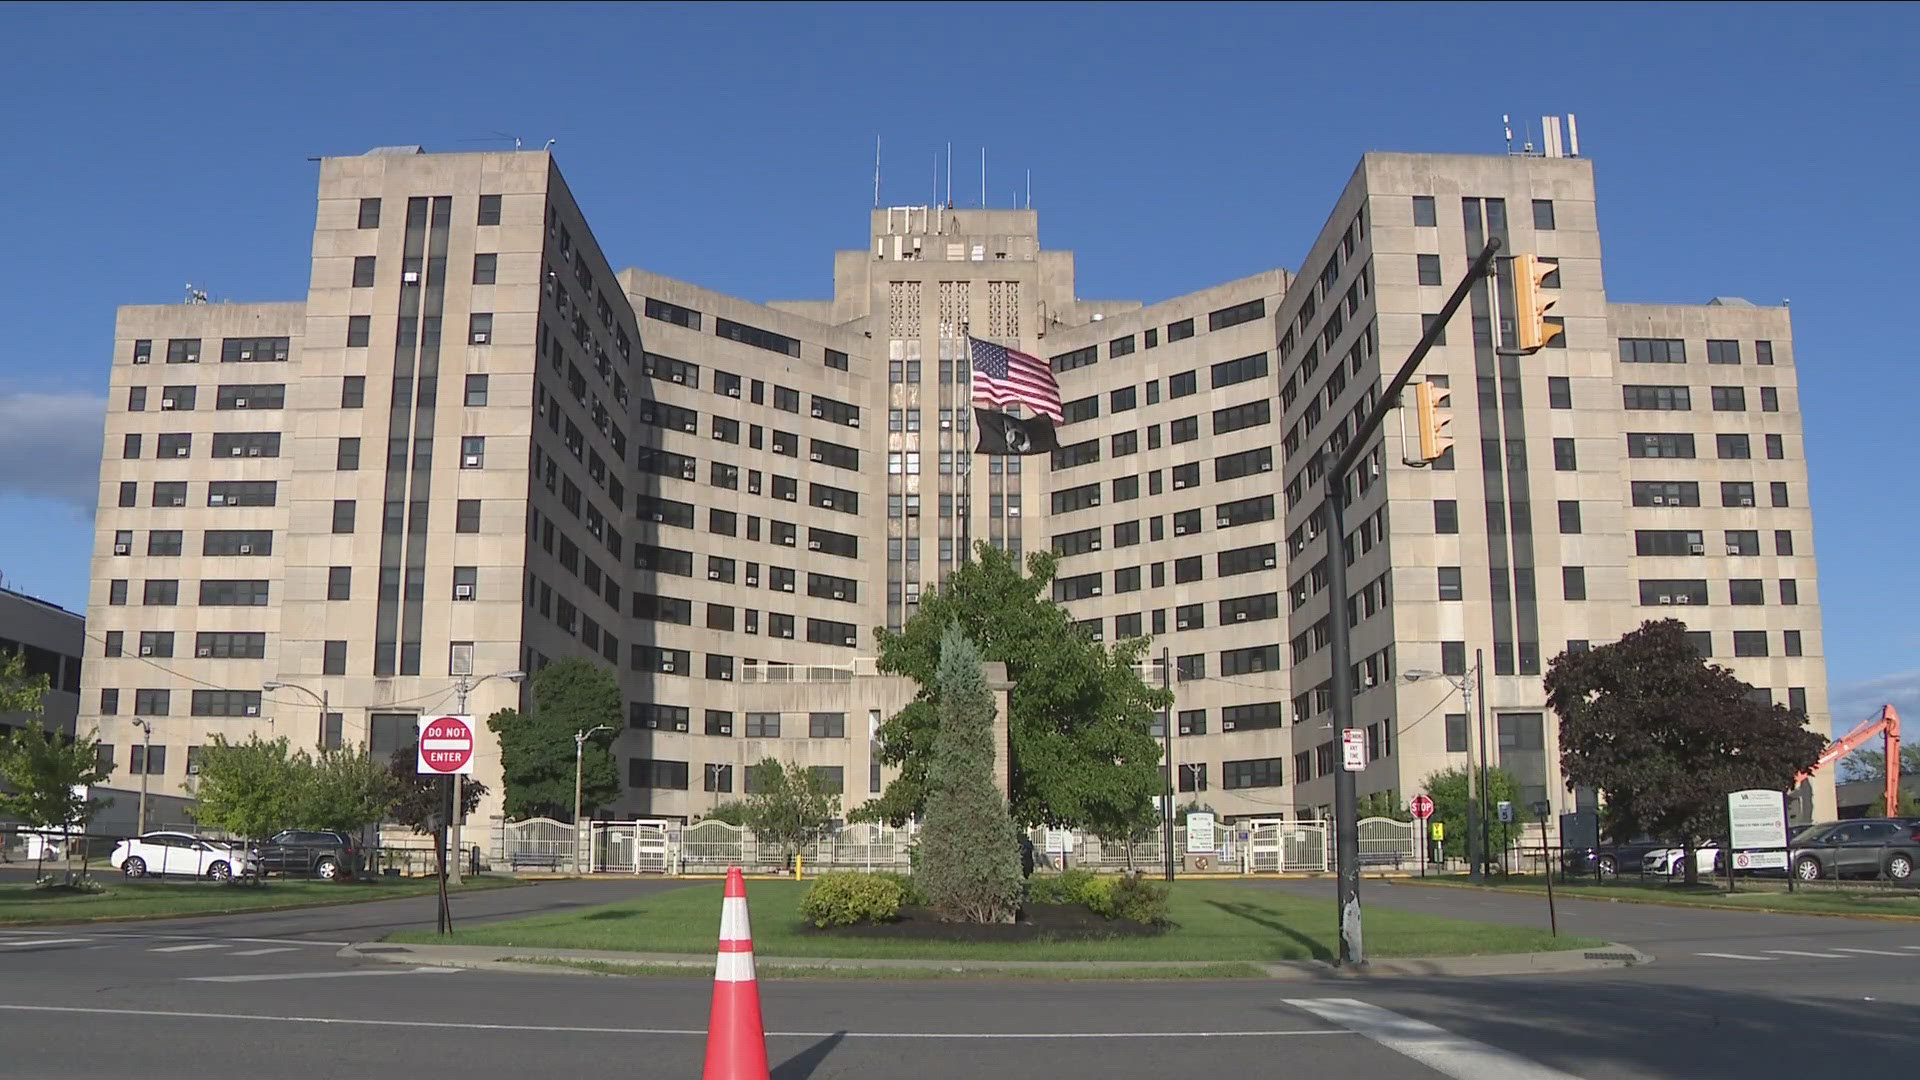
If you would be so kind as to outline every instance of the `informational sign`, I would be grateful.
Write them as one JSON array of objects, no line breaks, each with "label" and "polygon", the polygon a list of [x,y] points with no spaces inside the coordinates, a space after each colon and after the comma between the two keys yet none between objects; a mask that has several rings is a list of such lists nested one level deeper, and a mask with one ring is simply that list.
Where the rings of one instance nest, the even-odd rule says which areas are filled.
[{"label": "informational sign", "polygon": [[1731,847],[1736,851],[1749,851],[1759,849],[1786,849],[1787,843],[1785,793],[1775,790],[1755,789],[1730,793],[1728,797]]},{"label": "informational sign", "polygon": [[1736,851],[1734,855],[1734,868],[1738,870],[1767,869],[1786,869],[1788,865],[1788,853],[1784,851]]},{"label": "informational sign", "polygon": [[1188,813],[1186,817],[1187,839],[1186,848],[1189,854],[1210,854],[1216,852],[1215,814],[1197,811]]},{"label": "informational sign", "polygon": [[1432,798],[1425,794],[1420,794],[1413,797],[1410,803],[1410,809],[1415,818],[1423,820],[1430,818],[1434,811],[1434,804]]},{"label": "informational sign", "polygon": [[1070,852],[1072,844],[1072,834],[1070,830],[1048,829],[1045,834],[1045,852],[1050,855],[1058,855]]},{"label": "informational sign", "polygon": [[1445,841],[1445,825],[1443,821],[1436,820],[1431,822],[1431,836],[1434,841]]},{"label": "informational sign", "polygon": [[431,775],[471,775],[474,770],[474,739],[471,716],[443,716],[431,717],[422,715],[419,719],[417,773]]},{"label": "informational sign", "polygon": [[1503,823],[1512,823],[1514,819],[1514,807],[1512,801],[1502,800],[1497,803],[1497,819]]},{"label": "informational sign", "polygon": [[1362,729],[1349,728],[1342,731],[1343,747],[1343,766],[1346,771],[1358,772],[1365,769],[1367,762],[1366,732]]}]

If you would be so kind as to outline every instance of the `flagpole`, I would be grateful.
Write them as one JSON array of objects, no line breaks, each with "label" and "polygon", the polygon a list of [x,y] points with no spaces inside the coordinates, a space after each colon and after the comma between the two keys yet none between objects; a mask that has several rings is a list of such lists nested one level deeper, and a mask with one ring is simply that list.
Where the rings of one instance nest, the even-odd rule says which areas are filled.
[{"label": "flagpole", "polygon": [[[964,565],[971,557],[971,459],[974,455],[974,446],[964,446],[964,453],[960,455],[965,464],[964,471],[960,472],[962,494],[961,501],[963,509],[961,515],[960,540],[961,549],[956,563]],[[968,385],[969,391],[965,398],[965,406],[969,412],[973,411],[972,383],[973,369],[972,339],[970,333],[970,322],[963,322],[961,327],[964,353],[969,375]],[[978,439],[977,424],[969,424],[968,430]]]}]

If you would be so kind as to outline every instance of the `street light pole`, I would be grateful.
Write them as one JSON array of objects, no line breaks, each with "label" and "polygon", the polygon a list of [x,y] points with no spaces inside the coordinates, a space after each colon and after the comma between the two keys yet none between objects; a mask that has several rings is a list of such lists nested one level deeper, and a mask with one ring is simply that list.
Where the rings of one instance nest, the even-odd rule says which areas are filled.
[{"label": "street light pole", "polygon": [[[1483,862],[1490,857],[1489,791],[1488,786],[1490,776],[1487,737],[1484,673],[1484,655],[1482,650],[1476,648],[1474,677],[1477,689],[1479,761],[1479,792],[1480,850]],[[1484,867],[1477,868],[1478,879],[1484,880]]]},{"label": "street light pole", "polygon": [[576,876],[581,873],[579,852],[581,844],[580,823],[583,799],[583,750],[585,741],[593,735],[603,731],[613,731],[611,727],[604,725],[596,725],[595,727],[577,732],[574,737],[576,745],[576,779],[574,796],[573,829],[574,844],[571,862]]},{"label": "street light pole", "polygon": [[[1465,772],[1466,790],[1465,819],[1470,879],[1476,883],[1484,881],[1483,844],[1480,807],[1481,787],[1485,782],[1476,764],[1473,735],[1469,731],[1466,735],[1467,766]],[[1406,670],[1401,676],[1410,683],[1435,677],[1443,678],[1462,695],[1465,721],[1471,723],[1476,699],[1475,682],[1478,676],[1481,654],[1477,649],[1474,669],[1458,676],[1429,670]],[[1486,751],[1482,740],[1482,755]]]},{"label": "street light pole", "polygon": [[[461,855],[463,848],[463,836],[464,776],[456,773],[449,778],[451,801],[447,808],[448,825],[450,840],[449,849],[453,854],[448,869],[449,880],[456,885],[462,882]],[[491,678],[502,678],[517,684],[526,677],[523,671],[508,671],[490,674],[475,680],[470,673],[460,675],[455,687],[457,694],[456,715],[467,716],[471,691]]]},{"label": "street light pole", "polygon": [[[1163,733],[1165,764],[1163,770],[1164,781],[1163,832],[1165,880],[1172,883],[1175,876],[1173,801],[1176,784],[1174,773],[1173,742],[1174,708],[1169,701],[1163,721]],[[1170,692],[1171,673],[1170,668],[1170,649],[1163,646],[1161,661],[1163,691]]]},{"label": "street light pole", "polygon": [[148,798],[148,777],[151,771],[151,722],[143,718],[135,718],[133,723],[143,731],[143,744],[140,797],[138,811],[137,834],[144,834],[147,830]]}]

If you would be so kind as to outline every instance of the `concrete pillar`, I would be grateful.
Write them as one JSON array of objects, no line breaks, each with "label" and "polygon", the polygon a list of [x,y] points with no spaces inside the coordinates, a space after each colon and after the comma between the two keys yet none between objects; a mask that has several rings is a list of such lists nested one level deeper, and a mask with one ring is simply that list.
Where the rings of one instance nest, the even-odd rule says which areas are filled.
[{"label": "concrete pillar", "polygon": [[995,751],[994,776],[996,785],[1004,796],[1010,796],[1010,693],[1013,685],[1008,678],[1004,662],[984,662],[982,670],[994,702],[993,743]]}]

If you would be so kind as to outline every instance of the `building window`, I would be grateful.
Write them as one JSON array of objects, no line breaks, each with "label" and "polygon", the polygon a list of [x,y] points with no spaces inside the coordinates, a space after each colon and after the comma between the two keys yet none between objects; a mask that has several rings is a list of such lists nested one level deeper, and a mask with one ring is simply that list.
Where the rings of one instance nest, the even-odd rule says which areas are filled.
[{"label": "building window", "polygon": [[1222,762],[1223,788],[1230,790],[1253,788],[1277,787],[1282,785],[1282,759],[1275,757],[1269,758],[1226,761]]},{"label": "building window", "polygon": [[1555,438],[1553,441],[1554,459],[1556,471],[1578,471],[1577,459],[1576,444],[1574,438]]},{"label": "building window", "polygon": [[1741,355],[1740,342],[1736,340],[1710,340],[1706,344],[1709,364],[1737,365],[1741,363]]},{"label": "building window", "polygon": [[1570,601],[1583,601],[1587,599],[1586,583],[1584,567],[1570,566],[1562,568],[1563,580],[1563,598]]},{"label": "building window", "polygon": [[1722,507],[1751,507],[1755,505],[1755,490],[1753,482],[1721,482]]},{"label": "building window", "polygon": [[1774,362],[1773,346],[1771,340],[1756,340],[1755,345],[1756,363],[1763,366],[1772,366]]},{"label": "building window", "polygon": [[1437,225],[1436,203],[1433,196],[1416,195],[1412,197],[1412,206],[1413,224],[1417,227],[1433,227]]},{"label": "building window", "polygon": [[1779,579],[1778,584],[1780,603],[1784,606],[1796,606],[1798,602],[1797,579]]},{"label": "building window", "polygon": [[463,436],[461,440],[461,469],[478,469],[484,467],[485,447],[485,436]]},{"label": "building window", "polygon": [[1695,456],[1694,436],[1690,433],[1630,433],[1626,436],[1630,458],[1662,458],[1689,459]]},{"label": "building window", "polygon": [[1770,483],[1771,506],[1778,508],[1784,508],[1790,505],[1787,482],[1776,481]]},{"label": "building window", "polygon": [[1467,671],[1466,648],[1464,641],[1442,641],[1441,646],[1441,671],[1447,675],[1464,675]]},{"label": "building window", "polygon": [[363,348],[368,346],[370,341],[371,316],[365,315],[351,315],[348,319],[347,331],[345,345],[350,348]]},{"label": "building window", "polygon": [[1438,580],[1438,599],[1442,601],[1457,601],[1462,599],[1462,572],[1459,566],[1442,566],[1437,568]]},{"label": "building window", "polygon": [[502,196],[498,194],[483,194],[479,195],[477,225],[499,225],[501,221],[501,214]]},{"label": "building window", "polygon": [[344,640],[329,640],[324,642],[323,653],[323,675],[344,675],[347,671],[347,653],[348,643]]},{"label": "building window", "polygon": [[1582,524],[1580,506],[1579,502],[1575,500],[1563,500],[1558,502],[1559,529],[1561,534],[1565,535],[1578,534],[1582,532]]},{"label": "building window", "polygon": [[455,566],[453,570],[453,599],[457,601],[470,601],[476,599],[477,579],[477,568],[470,566]]},{"label": "building window", "polygon": [[350,534],[354,531],[356,504],[354,500],[334,500],[332,509],[331,530],[334,535]]},{"label": "building window", "polygon": [[1191,338],[1195,332],[1193,319],[1189,318],[1168,325],[1166,329],[1166,341],[1170,343]]},{"label": "building window", "polygon": [[814,712],[809,714],[809,738],[845,738],[845,713]]},{"label": "building window", "polygon": [[1755,630],[1757,631],[1735,631],[1733,635],[1734,639],[1734,656],[1739,657],[1764,657],[1768,655],[1767,631]]},{"label": "building window", "polygon": [[343,409],[358,409],[364,407],[365,385],[365,377],[360,375],[343,376],[340,406]]},{"label": "building window", "polygon": [[1457,534],[1459,530],[1459,520],[1457,500],[1435,500],[1433,504],[1434,510],[1434,529],[1437,534]]},{"label": "building window", "polygon": [[1684,341],[1679,339],[1618,338],[1619,360],[1623,363],[1661,363],[1682,364],[1686,362]]},{"label": "building window", "polygon": [[745,738],[779,738],[781,731],[781,714],[777,712],[748,712],[745,716]]},{"label": "building window", "polygon": [[361,198],[359,202],[357,227],[361,229],[374,229],[379,227],[380,220],[381,200],[377,198]]},{"label": "building window", "polygon": [[357,289],[374,286],[376,258],[370,255],[355,257],[352,270],[352,287]]},{"label": "building window", "polygon": [[1443,285],[1441,257],[1437,254],[1419,254],[1416,256],[1417,264],[1418,285]]},{"label": "building window", "polygon": [[485,345],[490,342],[492,331],[492,313],[482,312],[470,313],[469,320],[468,342],[472,345]]},{"label": "building window", "polygon": [[1548,381],[1548,392],[1550,408],[1555,409],[1571,409],[1570,378],[1562,376],[1549,376]]},{"label": "building window", "polygon": [[1790,556],[1794,554],[1794,548],[1791,530],[1776,530],[1774,535],[1775,541],[1776,555],[1785,556]]},{"label": "building window", "polygon": [[1803,656],[1802,632],[1798,630],[1786,630],[1783,635],[1783,655],[1791,657]]},{"label": "building window", "polygon": [[488,389],[489,383],[487,374],[467,374],[465,378],[465,404],[470,407],[481,407],[488,405]]},{"label": "building window", "polygon": [[1531,201],[1532,207],[1534,226],[1536,230],[1551,231],[1556,229],[1554,205],[1553,200],[1535,199]]},{"label": "building window", "polygon": [[[166,579],[150,580],[143,582],[143,595],[142,604],[146,606],[173,606],[178,604],[179,584],[177,580]],[[203,582],[203,592],[207,583]]]},{"label": "building window", "polygon": [[1622,387],[1623,407],[1628,410],[1673,411],[1687,411],[1691,410],[1690,388],[1686,386],[1660,385],[1627,385]]},{"label": "building window", "polygon": [[497,254],[493,253],[475,254],[472,279],[473,284],[495,284],[497,276]]},{"label": "building window", "polygon": [[327,600],[347,600],[351,598],[351,566],[335,566],[329,567],[327,589]]}]

